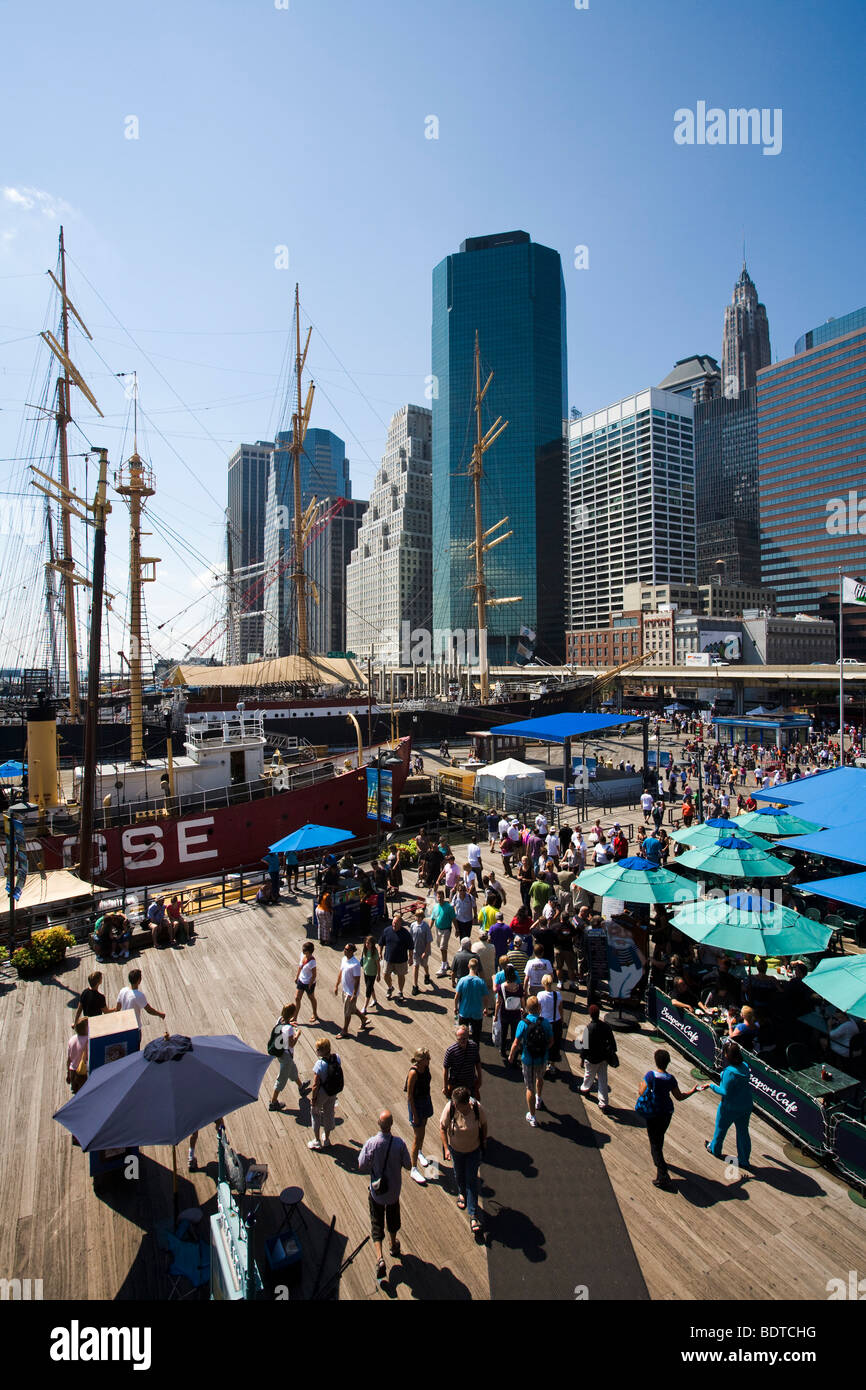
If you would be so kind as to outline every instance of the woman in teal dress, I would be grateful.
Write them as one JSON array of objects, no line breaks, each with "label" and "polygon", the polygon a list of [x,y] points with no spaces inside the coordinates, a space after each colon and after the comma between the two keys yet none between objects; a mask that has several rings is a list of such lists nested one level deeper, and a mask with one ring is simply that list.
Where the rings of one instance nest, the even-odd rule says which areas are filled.
[{"label": "woman in teal dress", "polygon": [[727,1039],[723,1051],[725,1064],[719,1084],[708,1083],[699,1089],[710,1089],[721,1097],[716,1114],[715,1132],[711,1141],[705,1141],[706,1150],[718,1158],[724,1158],[724,1142],[731,1125],[735,1126],[737,1147],[737,1160],[740,1168],[750,1167],[751,1147],[749,1124],[753,1102],[749,1068],[745,1062],[739,1045],[731,1039]]}]

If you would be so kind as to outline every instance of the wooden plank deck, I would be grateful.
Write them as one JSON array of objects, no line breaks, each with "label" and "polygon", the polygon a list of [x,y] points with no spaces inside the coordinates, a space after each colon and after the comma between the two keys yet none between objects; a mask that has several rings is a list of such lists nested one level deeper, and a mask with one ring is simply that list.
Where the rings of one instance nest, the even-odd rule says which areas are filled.
[{"label": "wooden plank deck", "polygon": [[[715,1103],[708,1092],[678,1107],[665,1147],[679,1191],[671,1194],[655,1190],[646,1134],[632,1107],[639,1078],[652,1062],[653,1042],[641,1033],[620,1036],[621,1067],[612,1075],[614,1113],[603,1117],[591,1101],[585,1107],[650,1294],[655,1299],[825,1299],[827,1280],[866,1267],[866,1210],[852,1202],[845,1183],[823,1169],[793,1162],[785,1139],[760,1119],[752,1120],[755,1177],[733,1182],[702,1145],[712,1132]],[[117,1181],[95,1194],[85,1159],[51,1115],[69,1096],[65,1081],[65,1048],[78,994],[95,962],[82,948],[55,978],[8,985],[0,996],[0,1053],[4,1065],[0,1097],[0,1270],[6,1277],[43,1278],[45,1298],[163,1298],[168,1290],[153,1232],[171,1214],[171,1150],[150,1148],[142,1155],[142,1179],[138,1186]],[[310,1153],[307,1112],[272,1113],[266,1108],[277,1067],[265,1077],[259,1102],[228,1117],[228,1135],[235,1148],[270,1167],[259,1234],[270,1234],[281,1218],[277,1194],[287,1184],[305,1188],[305,1294],[310,1293],[332,1215],[337,1219],[325,1273],[330,1276],[368,1232],[366,1181],[355,1167],[359,1145],[376,1130],[376,1115],[384,1105],[394,1110],[397,1132],[409,1140],[403,1084],[410,1051],[421,1043],[431,1048],[435,1084],[442,1055],[452,1036],[451,987],[371,1015],[373,1034],[340,1044],[346,1076],[332,1152]],[[234,908],[198,918],[199,941],[192,949],[142,952],[143,987],[173,1033],[234,1033],[262,1051],[280,1006],[290,998],[310,901],[303,897],[300,906]],[[420,1188],[405,1176],[403,1192],[403,1266],[393,1265],[392,1296],[413,1299],[489,1298],[486,1250],[474,1242],[452,1196],[438,1181]],[[296,1054],[302,1078],[310,1074],[315,1036],[337,1032],[339,1008],[333,993],[339,949],[319,950],[323,1028],[304,1026]],[[214,1211],[216,1142],[212,1129],[201,1136],[198,1157],[207,1170],[187,1175],[185,1146],[179,1149],[180,1203]],[[378,1298],[369,1243],[342,1277],[342,1298]],[[128,967],[103,966],[105,993],[112,1004]],[[687,1061],[674,1054],[673,1067],[685,1087],[692,1084]],[[145,1014],[144,1042],[158,1035],[164,1025]],[[572,1021],[572,1038],[584,1022],[582,993]],[[438,1155],[435,1120],[428,1129],[427,1152]],[[564,1052],[571,1072],[580,1075],[579,1060],[570,1046]],[[533,1184],[526,1179],[526,1212],[532,1214]],[[580,1151],[563,1155],[579,1169]]]}]

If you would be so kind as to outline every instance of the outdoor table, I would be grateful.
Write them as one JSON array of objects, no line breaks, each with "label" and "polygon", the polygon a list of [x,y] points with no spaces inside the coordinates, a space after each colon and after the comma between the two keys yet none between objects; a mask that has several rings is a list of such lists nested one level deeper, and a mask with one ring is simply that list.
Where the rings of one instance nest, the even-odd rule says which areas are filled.
[{"label": "outdoor table", "polygon": [[[793,1082],[809,1096],[825,1105],[837,1105],[859,1089],[860,1083],[857,1079],[843,1072],[834,1064],[817,1063],[801,1070],[792,1070],[788,1074]],[[822,1069],[826,1064],[832,1078],[828,1080],[821,1080]]]},{"label": "outdoor table", "polygon": [[813,1010],[806,1014],[799,1017],[799,1022],[807,1027],[826,1036],[829,1035],[830,1029],[828,1022],[824,1015],[817,1010]]}]

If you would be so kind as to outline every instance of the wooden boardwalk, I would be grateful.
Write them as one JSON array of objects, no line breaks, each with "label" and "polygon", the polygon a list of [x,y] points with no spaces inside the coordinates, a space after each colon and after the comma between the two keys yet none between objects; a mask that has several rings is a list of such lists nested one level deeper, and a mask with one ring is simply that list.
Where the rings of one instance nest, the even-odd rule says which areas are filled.
[{"label": "wooden boardwalk", "polygon": [[[632,1108],[638,1080],[651,1063],[654,1043],[640,1033],[620,1037],[621,1068],[612,1075],[614,1112],[604,1117],[590,1101],[585,1107],[650,1294],[655,1299],[826,1299],[826,1281],[866,1267],[866,1210],[851,1201],[846,1185],[823,1169],[794,1162],[784,1138],[756,1117],[752,1126],[756,1175],[732,1182],[702,1145],[712,1131],[715,1102],[708,1093],[678,1106],[666,1146],[678,1192],[654,1190],[646,1133]],[[0,1272],[7,1278],[42,1278],[45,1298],[161,1298],[168,1288],[153,1231],[171,1216],[171,1150],[147,1149],[138,1185],[115,1179],[97,1195],[87,1174],[87,1161],[51,1115],[66,1099],[65,1050],[77,996],[95,962],[83,948],[55,978],[7,985],[0,997],[0,1050],[4,1068],[0,1096]],[[384,1105],[394,1110],[397,1132],[410,1139],[403,1087],[410,1051],[419,1044],[431,1048],[436,1096],[443,1052],[454,1034],[450,985],[371,1014],[374,1032],[339,1044],[346,1075],[331,1152],[309,1152],[308,1107],[273,1114],[266,1108],[277,1064],[266,1075],[259,1101],[227,1118],[232,1146],[270,1167],[258,1235],[271,1234],[282,1217],[276,1194],[288,1184],[303,1186],[307,1228],[299,1231],[305,1252],[304,1293],[310,1295],[332,1215],[337,1219],[323,1278],[332,1275],[368,1232],[367,1180],[357,1173],[357,1153]],[[290,998],[310,901],[302,895],[301,903],[264,910],[246,906],[200,917],[198,944],[182,951],[143,951],[139,960],[146,996],[166,1014],[170,1033],[233,1033],[263,1051],[279,1007]],[[389,1294],[377,1291],[370,1243],[341,1277],[343,1298],[488,1299],[487,1250],[475,1242],[450,1190],[450,1171],[421,1189],[405,1175],[402,1200],[404,1261],[391,1267]],[[321,1028],[304,1023],[296,1054],[302,1078],[310,1075],[315,1036],[336,1034],[340,1007],[332,993],[340,950],[319,949]],[[206,1170],[187,1175],[185,1147],[178,1149],[182,1204],[214,1211],[216,1141],[212,1129],[200,1136],[198,1158]],[[104,991],[112,1004],[128,967],[104,966]],[[673,1067],[685,1087],[691,1085],[688,1062],[674,1055]],[[163,1031],[160,1021],[145,1015],[144,1042]],[[583,1025],[582,994],[572,1020],[572,1036]],[[435,1118],[424,1148],[438,1156]],[[571,1071],[579,1076],[579,1060],[570,1046],[565,1053]],[[580,1150],[566,1155],[580,1183]],[[526,1212],[532,1214],[533,1182],[526,1179]],[[294,1107],[290,1086],[283,1098]]]}]

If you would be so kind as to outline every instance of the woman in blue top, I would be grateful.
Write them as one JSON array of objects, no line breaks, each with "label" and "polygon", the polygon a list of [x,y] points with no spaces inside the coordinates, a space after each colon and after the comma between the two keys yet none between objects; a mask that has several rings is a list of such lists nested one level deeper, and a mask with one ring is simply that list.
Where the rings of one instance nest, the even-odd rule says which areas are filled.
[{"label": "woman in blue top", "polygon": [[671,1056],[665,1049],[659,1049],[654,1054],[655,1069],[646,1073],[639,1087],[639,1094],[643,1095],[649,1087],[651,1092],[653,1112],[645,1117],[652,1156],[657,1172],[652,1184],[664,1190],[673,1190],[663,1152],[664,1138],[674,1112],[673,1099],[683,1101],[695,1093],[697,1086],[688,1091],[681,1092],[674,1076],[668,1072]]},{"label": "woman in blue top", "polygon": [[753,1102],[749,1068],[745,1062],[739,1044],[731,1039],[727,1039],[723,1048],[725,1064],[719,1084],[709,1083],[701,1086],[701,1090],[711,1089],[721,1097],[716,1116],[715,1130],[712,1141],[704,1141],[708,1152],[720,1159],[724,1158],[724,1140],[732,1123],[736,1127],[737,1159],[740,1168],[750,1168],[751,1146],[749,1124]]}]

